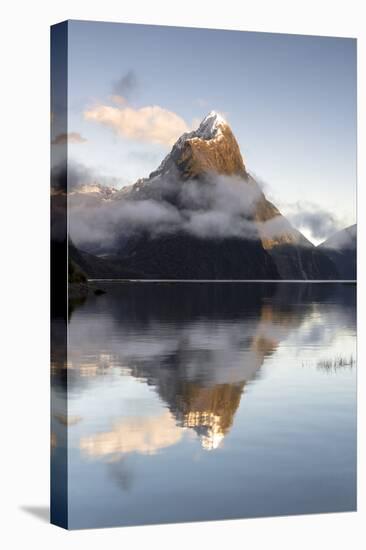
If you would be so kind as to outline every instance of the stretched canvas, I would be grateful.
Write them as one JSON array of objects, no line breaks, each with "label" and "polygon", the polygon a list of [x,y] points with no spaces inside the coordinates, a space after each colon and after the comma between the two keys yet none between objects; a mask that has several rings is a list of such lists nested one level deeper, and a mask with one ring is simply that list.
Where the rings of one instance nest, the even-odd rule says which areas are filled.
[{"label": "stretched canvas", "polygon": [[51,344],[51,522],[72,529],[352,511],[356,509],[356,39],[80,21],[67,21],[51,27],[51,267],[52,283]]}]

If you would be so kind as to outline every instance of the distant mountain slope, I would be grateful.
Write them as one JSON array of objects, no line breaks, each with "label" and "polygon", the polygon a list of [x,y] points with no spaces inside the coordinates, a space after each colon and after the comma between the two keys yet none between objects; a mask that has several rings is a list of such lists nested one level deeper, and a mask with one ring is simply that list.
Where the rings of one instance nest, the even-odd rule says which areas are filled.
[{"label": "distant mountain slope", "polygon": [[336,233],[318,246],[318,249],[325,253],[332,262],[336,265],[340,278],[346,280],[356,280],[357,276],[357,227],[356,224],[344,229]]},{"label": "distant mountain slope", "polygon": [[320,244],[318,248],[326,249],[339,250],[356,250],[357,246],[357,225],[355,224],[339,231]]},{"label": "distant mountain slope", "polygon": [[71,242],[69,242],[69,258],[78,271],[86,273],[89,279],[95,279],[138,278],[143,277],[143,273],[129,270],[119,258],[110,258],[104,259],[80,250]]}]

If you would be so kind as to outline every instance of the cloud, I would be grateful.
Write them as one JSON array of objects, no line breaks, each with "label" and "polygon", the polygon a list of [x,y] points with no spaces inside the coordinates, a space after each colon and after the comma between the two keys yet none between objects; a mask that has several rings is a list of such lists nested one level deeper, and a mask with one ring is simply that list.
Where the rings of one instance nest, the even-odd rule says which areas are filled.
[{"label": "cloud", "polygon": [[[295,227],[315,241],[322,241],[345,225],[329,212],[312,203],[307,202],[284,205],[285,216],[278,215],[262,223],[254,220],[257,201],[263,197],[260,186],[255,184],[249,185],[237,176],[207,175],[204,181],[188,180],[183,185],[177,174],[171,173],[163,177],[152,178],[147,185],[136,186],[130,191],[126,188],[110,194],[106,193],[86,194],[76,192],[70,199],[70,227],[71,237],[76,244],[92,252],[103,251],[111,252],[121,246],[122,242],[140,234],[148,234],[151,238],[181,232],[205,239],[237,238],[252,239],[264,238],[271,239],[284,235],[297,235]],[[68,165],[68,191],[76,191],[80,188],[99,183],[110,185],[112,183],[80,165]]]},{"label": "cloud", "polygon": [[178,428],[173,418],[169,412],[164,412],[163,414],[149,417],[133,417],[121,420],[115,424],[111,430],[107,432],[99,432],[99,434],[82,437],[80,441],[80,447],[83,453],[93,457],[103,457],[113,455],[122,455],[135,452],[142,454],[155,454],[160,450],[176,444],[181,440],[182,434],[182,429]]},{"label": "cloud", "polygon": [[70,133],[61,133],[56,136],[52,141],[52,144],[55,145],[68,144],[66,143],[77,144],[84,143],[87,141],[80,133],[76,132],[72,132]]},{"label": "cloud", "polygon": [[[249,219],[253,213],[256,202],[261,195],[260,189],[255,186],[249,186],[238,177],[221,176],[207,177],[206,182],[188,181],[183,185],[179,179],[171,175],[167,177],[149,181],[148,194],[136,190],[133,194],[134,200],[122,190],[114,194],[112,200],[104,200],[107,195],[90,196],[90,194],[74,193],[69,198],[70,218],[70,234],[74,243],[91,251],[95,245],[98,249],[102,246],[109,251],[121,244],[121,239],[126,239],[142,233],[147,233],[152,237],[180,232],[184,232],[202,238],[242,237],[252,239],[258,238],[258,225]],[[79,165],[70,164],[68,168],[68,190],[74,191],[101,180],[97,175]]]},{"label": "cloud", "polygon": [[111,128],[118,134],[124,137],[137,141],[154,143],[171,146],[183,133],[189,131],[188,125],[180,116],[173,112],[158,106],[149,106],[138,108],[131,107],[126,103],[121,103],[121,98],[119,95],[119,106],[112,106],[99,104],[84,112],[84,116],[86,120],[93,121]]},{"label": "cloud", "polygon": [[120,106],[125,106],[127,105],[127,101],[125,97],[119,95],[113,94],[114,95],[110,96],[110,100],[114,103]]},{"label": "cloud", "polygon": [[94,172],[80,163],[70,162],[69,164],[63,163],[55,166],[51,168],[51,188],[53,193],[65,193],[67,192],[72,193],[87,186],[94,186],[97,184],[108,189],[116,188],[119,184],[118,178],[102,176]]},{"label": "cloud", "polygon": [[291,223],[299,229],[308,233],[314,241],[322,241],[338,231],[345,225],[345,222],[329,211],[311,202],[300,201],[296,203],[285,207],[287,217]]},{"label": "cloud", "polygon": [[137,90],[139,86],[138,79],[134,70],[130,70],[121,77],[121,78],[114,82],[113,87],[113,93],[117,96],[127,97],[130,98],[133,93]]}]

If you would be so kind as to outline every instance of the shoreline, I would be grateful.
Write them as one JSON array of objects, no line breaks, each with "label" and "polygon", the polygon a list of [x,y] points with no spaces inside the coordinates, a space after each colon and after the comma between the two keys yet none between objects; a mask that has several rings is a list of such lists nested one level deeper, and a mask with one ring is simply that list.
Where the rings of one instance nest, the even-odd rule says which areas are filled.
[{"label": "shoreline", "polygon": [[108,278],[96,279],[92,278],[88,279],[88,283],[105,282],[132,283],[230,283],[234,284],[239,283],[281,283],[322,284],[356,284],[358,280],[293,280],[271,279],[128,279]]}]

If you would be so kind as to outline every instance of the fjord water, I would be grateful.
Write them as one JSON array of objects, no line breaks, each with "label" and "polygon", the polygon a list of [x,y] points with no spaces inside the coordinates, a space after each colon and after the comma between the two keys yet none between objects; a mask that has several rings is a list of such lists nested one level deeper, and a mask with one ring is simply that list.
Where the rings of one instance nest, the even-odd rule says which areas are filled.
[{"label": "fjord water", "polygon": [[350,511],[356,508],[356,290],[354,284],[320,283],[101,283],[107,294],[90,297],[70,309],[67,364],[61,361],[53,364],[53,390],[56,402],[68,391],[68,418],[54,411],[52,460],[56,462],[62,446],[62,428],[68,424],[68,511],[70,528],[82,528],[312,513]]}]

